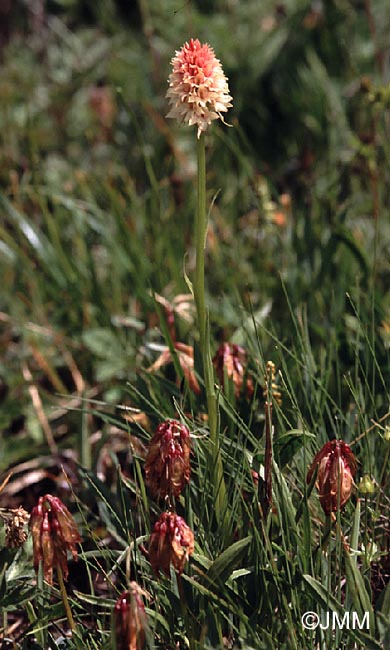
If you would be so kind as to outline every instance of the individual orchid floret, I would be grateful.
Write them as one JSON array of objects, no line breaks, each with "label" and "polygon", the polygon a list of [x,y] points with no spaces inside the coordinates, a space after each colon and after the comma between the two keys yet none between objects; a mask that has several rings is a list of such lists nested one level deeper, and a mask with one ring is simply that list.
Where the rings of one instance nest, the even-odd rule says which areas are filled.
[{"label": "individual orchid floret", "polygon": [[227,79],[223,71],[220,61],[215,57],[214,50],[207,44],[201,44],[199,40],[192,39],[184,44],[181,50],[177,51],[171,61],[173,70],[169,77],[169,88],[166,95],[172,108],[167,115],[168,118],[175,118],[182,124],[197,125],[197,138],[206,130],[213,120],[218,119],[224,121],[222,113],[224,113],[232,106]]}]

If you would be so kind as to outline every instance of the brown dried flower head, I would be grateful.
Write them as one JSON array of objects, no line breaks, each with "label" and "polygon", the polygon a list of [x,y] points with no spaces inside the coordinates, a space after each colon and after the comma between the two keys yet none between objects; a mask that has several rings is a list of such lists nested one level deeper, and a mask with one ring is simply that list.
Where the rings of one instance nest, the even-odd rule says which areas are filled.
[{"label": "brown dried flower head", "polygon": [[19,508],[15,509],[0,508],[0,519],[5,523],[5,546],[9,548],[16,548],[23,545],[27,538],[27,534],[24,527],[28,522],[30,517],[29,513],[20,506]]},{"label": "brown dried flower head", "polygon": [[159,425],[149,444],[145,465],[145,481],[153,497],[164,498],[168,496],[178,497],[190,479],[190,433],[187,427],[178,421],[169,419]]},{"label": "brown dried flower head", "polygon": [[184,44],[181,50],[177,51],[171,61],[173,70],[169,77],[169,88],[166,95],[172,108],[166,117],[177,119],[181,124],[197,125],[197,138],[206,130],[213,120],[218,119],[224,121],[222,114],[232,106],[231,102],[232,98],[229,94],[229,87],[220,62],[215,56],[214,51],[208,44],[201,44],[198,39],[189,41]]},{"label": "brown dried flower head", "polygon": [[77,551],[76,544],[82,541],[73,518],[69,511],[59,498],[48,494],[39,498],[38,504],[32,510],[29,525],[32,533],[34,566],[36,573],[42,560],[44,578],[48,583],[53,584],[53,569],[60,567],[65,580],[68,576],[67,551],[71,551],[74,559],[77,560]]},{"label": "brown dried flower head", "polygon": [[116,643],[117,650],[143,650],[145,643],[145,632],[148,626],[147,617],[141,595],[145,594],[136,582],[132,581],[129,586],[129,590],[123,592],[116,602],[114,609],[114,616]]},{"label": "brown dried flower head", "polygon": [[[220,383],[224,387],[226,378],[233,381],[235,396],[239,397],[243,389],[244,381],[246,376],[247,356],[246,350],[242,346],[229,343],[222,343],[219,347],[213,359],[213,363],[216,370],[216,374]],[[245,386],[245,394],[249,400],[253,395],[254,389],[252,379],[247,376]]]},{"label": "brown dried flower head", "polygon": [[174,513],[164,512],[161,515],[155,525],[150,539],[149,550],[149,557],[153,571],[158,576],[161,570],[168,578],[170,574],[170,565],[172,564],[176,572],[180,574],[183,572],[185,564],[194,550],[194,535],[192,531],[182,518]]},{"label": "brown dried flower head", "polygon": [[327,515],[342,508],[351,496],[353,485],[353,478],[356,472],[356,459],[349,446],[341,440],[332,440],[324,445],[314,458],[307,475],[307,483],[310,483],[317,466],[318,470],[316,483],[322,508]]}]

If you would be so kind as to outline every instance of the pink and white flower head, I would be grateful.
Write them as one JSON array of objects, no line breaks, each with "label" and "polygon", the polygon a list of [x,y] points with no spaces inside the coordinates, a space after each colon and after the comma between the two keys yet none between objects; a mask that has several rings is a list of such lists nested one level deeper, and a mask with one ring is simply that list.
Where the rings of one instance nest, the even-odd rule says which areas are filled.
[{"label": "pink and white flower head", "polygon": [[177,51],[171,61],[173,70],[169,77],[169,88],[166,95],[172,108],[167,115],[168,118],[176,118],[181,124],[198,125],[197,138],[206,130],[213,120],[220,119],[224,122],[223,115],[232,105],[227,80],[219,60],[215,57],[214,50],[207,44],[202,45],[198,39],[185,43],[179,52]]}]

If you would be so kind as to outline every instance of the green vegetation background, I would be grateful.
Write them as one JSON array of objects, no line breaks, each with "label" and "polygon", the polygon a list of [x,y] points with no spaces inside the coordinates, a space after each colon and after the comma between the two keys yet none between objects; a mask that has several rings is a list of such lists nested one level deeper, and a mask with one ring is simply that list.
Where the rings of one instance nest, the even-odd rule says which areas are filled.
[{"label": "green vegetation background", "polygon": [[[156,379],[146,372],[166,342],[153,291],[170,300],[188,292],[183,270],[193,271],[192,235],[194,212],[195,132],[166,120],[166,89],[172,55],[191,36],[212,44],[228,78],[234,105],[226,118],[233,128],[214,124],[207,139],[208,191],[212,207],[208,240],[207,274],[213,351],[222,340],[234,340],[250,350],[252,377],[262,385],[264,361],[271,358],[283,372],[284,404],[278,413],[276,434],[288,436],[279,444],[279,465],[292,474],[291,487],[300,494],[309,457],[333,434],[349,442],[359,438],[360,475],[369,475],[377,487],[377,519],[365,525],[366,536],[374,539],[379,526],[381,553],[389,549],[388,531],[378,511],[388,518],[389,494],[386,416],[389,410],[390,287],[390,48],[390,5],[379,0],[275,1],[95,0],[55,0],[45,3],[2,2],[0,65],[0,477],[14,466],[19,483],[1,497],[6,504],[18,505],[22,494],[27,510],[35,504],[37,494],[57,483],[61,465],[80,459],[84,467],[95,470],[101,449],[119,423],[118,404],[146,409],[153,422],[176,412],[170,397],[183,398],[171,372]],[[231,437],[249,430],[261,439],[260,400],[240,412],[246,427],[226,409],[224,424]],[[196,328],[175,311],[178,340],[196,345]],[[315,434],[304,454],[305,431]],[[375,436],[363,435],[373,426]]]}]

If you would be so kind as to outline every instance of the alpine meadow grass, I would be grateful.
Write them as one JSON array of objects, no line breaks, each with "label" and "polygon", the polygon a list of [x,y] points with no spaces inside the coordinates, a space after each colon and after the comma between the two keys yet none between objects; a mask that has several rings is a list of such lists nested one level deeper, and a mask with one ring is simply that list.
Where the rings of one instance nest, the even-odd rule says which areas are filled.
[{"label": "alpine meadow grass", "polygon": [[194,0],[56,2],[2,3],[0,33],[0,650],[159,650],[387,650],[390,646],[390,353],[390,125],[389,46],[390,10],[383,1],[349,2]]}]

